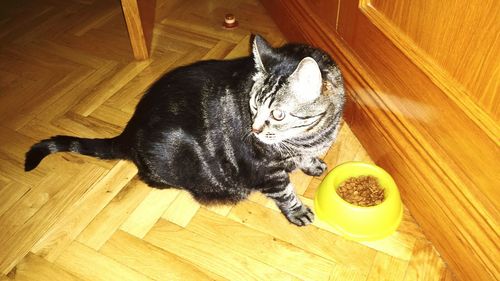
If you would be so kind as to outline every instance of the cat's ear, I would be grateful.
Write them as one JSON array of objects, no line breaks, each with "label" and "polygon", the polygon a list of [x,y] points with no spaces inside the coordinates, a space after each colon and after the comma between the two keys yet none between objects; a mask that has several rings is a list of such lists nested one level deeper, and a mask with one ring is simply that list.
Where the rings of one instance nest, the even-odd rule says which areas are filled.
[{"label": "cat's ear", "polygon": [[317,63],[312,57],[307,57],[302,59],[295,70],[290,77],[290,81],[292,88],[292,90],[298,99],[305,102],[314,100],[319,96],[321,92],[322,80],[321,72],[319,67]]},{"label": "cat's ear", "polygon": [[255,64],[258,70],[262,72],[266,72],[265,65],[266,58],[271,57],[273,54],[273,50],[272,48],[266,40],[259,35],[255,35],[255,36],[252,43],[252,51]]}]

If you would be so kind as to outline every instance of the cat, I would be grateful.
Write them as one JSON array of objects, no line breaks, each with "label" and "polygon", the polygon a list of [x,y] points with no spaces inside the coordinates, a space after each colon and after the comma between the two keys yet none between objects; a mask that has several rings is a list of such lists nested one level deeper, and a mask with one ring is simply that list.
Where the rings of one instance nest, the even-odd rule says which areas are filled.
[{"label": "cat", "polygon": [[258,191],[272,199],[290,222],[299,226],[309,225],[314,219],[314,214],[296,195],[288,173],[298,168],[308,175],[317,176],[325,172],[327,166],[319,157],[325,153],[335,140],[339,129],[345,100],[343,80],[339,69],[334,61],[322,50],[304,44],[288,44],[274,49],[262,36],[256,35],[251,40],[251,56],[229,60],[206,60],[179,67],[167,73],[150,87],[137,105],[135,112],[120,135],[107,139],[94,139],[65,136],[56,136],[34,144],[26,154],[25,171],[33,170],[49,154],[62,151],[78,153],[104,159],[128,159],[137,165],[139,177],[150,186],[158,188],[179,188],[189,191],[196,200],[203,204],[236,203],[247,198],[250,193]]}]

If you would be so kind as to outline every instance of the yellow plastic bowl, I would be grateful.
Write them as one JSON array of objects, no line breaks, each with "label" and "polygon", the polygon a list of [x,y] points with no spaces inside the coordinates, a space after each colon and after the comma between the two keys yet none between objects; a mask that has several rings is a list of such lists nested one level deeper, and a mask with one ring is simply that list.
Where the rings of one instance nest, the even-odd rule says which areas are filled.
[{"label": "yellow plastic bowl", "polygon": [[[398,227],[402,219],[403,209],[399,192],[395,183],[391,176],[381,168],[372,164],[360,162],[348,162],[335,167],[324,179],[320,185],[315,195],[314,206],[317,217],[321,220],[326,222],[336,229],[341,235],[349,239],[357,241],[371,241],[384,238],[392,234]],[[344,200],[337,194],[336,189],[341,183],[351,177],[367,176],[368,174],[377,178],[381,187],[384,189],[385,198],[383,202],[377,205],[368,207],[363,207],[351,204]]]}]

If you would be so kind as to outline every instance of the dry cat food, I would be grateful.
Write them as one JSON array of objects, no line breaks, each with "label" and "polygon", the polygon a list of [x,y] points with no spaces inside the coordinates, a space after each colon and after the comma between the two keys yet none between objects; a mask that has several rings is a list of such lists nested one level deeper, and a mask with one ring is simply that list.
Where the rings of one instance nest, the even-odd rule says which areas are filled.
[{"label": "dry cat food", "polygon": [[377,205],[381,203],[384,199],[384,189],[382,189],[376,177],[370,176],[360,176],[358,177],[351,177],[344,181],[340,185],[336,190],[337,194],[346,201],[352,204],[365,207]]}]

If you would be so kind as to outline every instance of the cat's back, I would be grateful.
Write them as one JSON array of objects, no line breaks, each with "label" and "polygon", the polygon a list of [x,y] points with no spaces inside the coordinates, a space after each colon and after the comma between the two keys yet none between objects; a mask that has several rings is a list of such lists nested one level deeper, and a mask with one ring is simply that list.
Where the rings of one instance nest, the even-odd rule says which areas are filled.
[{"label": "cat's back", "polygon": [[155,126],[160,120],[184,124],[188,119],[189,125],[196,126],[201,120],[201,115],[209,106],[223,103],[227,94],[231,94],[236,103],[245,100],[245,93],[251,85],[251,76],[254,70],[250,56],[237,59],[229,60],[207,60],[180,67],[166,73],[160,79],[154,83],[141,99],[132,118],[129,123],[128,129],[144,125]]}]

